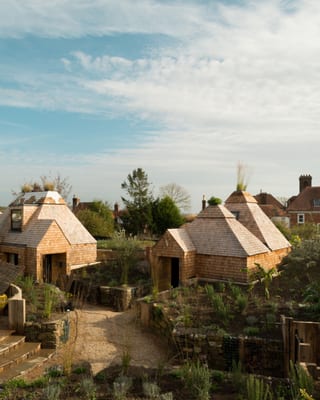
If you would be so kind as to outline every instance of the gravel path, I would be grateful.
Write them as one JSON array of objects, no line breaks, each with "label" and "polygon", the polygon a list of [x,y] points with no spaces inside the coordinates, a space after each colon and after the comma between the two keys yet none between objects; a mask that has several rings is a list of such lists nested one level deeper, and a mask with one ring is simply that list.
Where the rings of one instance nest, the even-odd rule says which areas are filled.
[{"label": "gravel path", "polygon": [[115,312],[99,306],[86,304],[80,309],[70,312],[70,338],[67,344],[58,349],[55,355],[43,365],[34,370],[25,377],[28,379],[32,379],[40,375],[47,368],[54,365],[60,365],[65,368],[69,365],[75,365],[84,361],[90,363],[93,374],[95,374],[107,367],[113,365],[122,365],[124,358],[124,353],[130,356],[130,365],[149,367],[158,367],[166,363],[168,357],[167,346],[162,342],[160,338],[143,329],[140,324],[133,309],[123,312]]}]

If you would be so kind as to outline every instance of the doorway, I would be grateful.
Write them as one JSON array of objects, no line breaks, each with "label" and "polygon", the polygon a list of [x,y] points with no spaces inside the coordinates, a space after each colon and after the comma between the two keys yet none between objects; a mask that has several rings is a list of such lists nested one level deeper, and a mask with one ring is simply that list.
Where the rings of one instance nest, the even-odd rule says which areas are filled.
[{"label": "doorway", "polygon": [[43,267],[43,282],[46,283],[51,283],[52,281],[52,255],[50,254],[44,256]]},{"label": "doorway", "polygon": [[179,286],[179,272],[180,268],[179,267],[179,258],[174,257],[172,258],[171,259],[171,287],[173,287],[174,288]]}]

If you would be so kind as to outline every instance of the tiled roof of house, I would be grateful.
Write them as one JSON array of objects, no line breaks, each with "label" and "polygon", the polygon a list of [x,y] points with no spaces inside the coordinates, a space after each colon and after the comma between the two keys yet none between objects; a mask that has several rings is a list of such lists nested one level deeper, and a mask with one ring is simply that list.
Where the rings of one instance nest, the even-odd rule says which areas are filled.
[{"label": "tiled roof of house", "polygon": [[262,192],[254,196],[263,212],[271,219],[273,217],[281,217],[286,216],[286,213],[284,207],[274,196],[270,194],[265,192]]},{"label": "tiled roof of house", "polygon": [[257,203],[256,199],[247,192],[240,192],[238,191],[231,194],[225,203],[226,208],[237,215],[238,220],[263,243],[271,250],[276,250],[290,247],[290,243],[286,239],[273,223],[261,209]]},{"label": "tiled roof of house", "polygon": [[300,194],[292,198],[286,211],[320,211],[320,186],[309,186],[304,188]]},{"label": "tiled roof of house", "polygon": [[169,234],[170,234],[181,248],[181,249],[186,252],[193,251],[197,250],[187,232],[184,228],[180,228],[178,229],[168,229]]},{"label": "tiled roof of house", "polygon": [[210,206],[200,212],[196,219],[191,223],[186,225],[185,228],[197,250],[197,254],[216,255],[238,257],[245,257],[269,252],[269,249],[247,229],[221,204],[216,206]]}]

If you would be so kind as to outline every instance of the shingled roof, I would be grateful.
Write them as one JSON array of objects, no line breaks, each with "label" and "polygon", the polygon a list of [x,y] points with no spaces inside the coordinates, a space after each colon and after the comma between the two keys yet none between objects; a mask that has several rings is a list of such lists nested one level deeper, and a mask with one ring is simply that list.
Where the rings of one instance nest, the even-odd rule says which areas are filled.
[{"label": "shingled roof", "polygon": [[[317,210],[320,211],[320,206],[314,204],[316,204],[320,204],[320,187],[318,186],[309,186],[305,188],[304,188],[300,194],[296,196],[291,200],[287,209],[287,211],[313,211]],[[315,203],[315,199],[317,202]]]},{"label": "shingled roof", "polygon": [[269,252],[269,249],[265,246],[247,229],[243,226],[227,208],[222,205],[209,206],[198,214],[197,218],[191,223],[184,226],[192,242],[197,250],[198,254],[239,257],[245,257]]},{"label": "shingled roof", "polygon": [[39,244],[52,224],[56,224],[70,244],[83,244],[96,243],[96,241],[90,233],[85,228],[78,219],[68,207],[58,192],[32,192],[19,196],[10,206],[38,207],[37,209],[24,228],[21,232],[12,231],[8,222],[10,218],[10,208],[6,209],[0,219],[0,224],[1,238],[2,242],[18,245],[23,245],[34,248]]},{"label": "shingled roof", "polygon": [[276,250],[290,247],[290,243],[286,239],[262,210],[253,196],[247,192],[241,191],[236,191],[229,196],[225,203],[226,208],[236,215],[238,220],[263,243],[271,250]]}]

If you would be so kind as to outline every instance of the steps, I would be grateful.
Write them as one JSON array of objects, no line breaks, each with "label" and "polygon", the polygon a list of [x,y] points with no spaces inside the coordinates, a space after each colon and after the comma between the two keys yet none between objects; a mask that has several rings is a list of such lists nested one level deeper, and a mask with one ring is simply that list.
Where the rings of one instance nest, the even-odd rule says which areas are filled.
[{"label": "steps", "polygon": [[41,349],[41,344],[37,343],[25,342],[25,337],[16,335],[10,330],[2,329],[0,332],[0,384],[1,384],[8,380],[19,377],[35,368],[52,356],[56,350],[53,349]]}]

